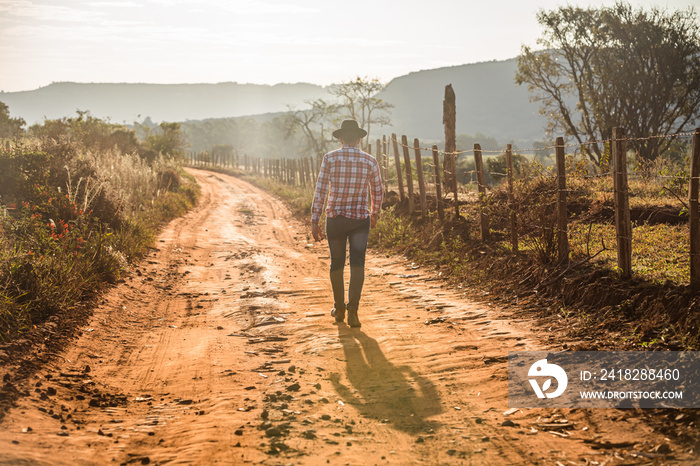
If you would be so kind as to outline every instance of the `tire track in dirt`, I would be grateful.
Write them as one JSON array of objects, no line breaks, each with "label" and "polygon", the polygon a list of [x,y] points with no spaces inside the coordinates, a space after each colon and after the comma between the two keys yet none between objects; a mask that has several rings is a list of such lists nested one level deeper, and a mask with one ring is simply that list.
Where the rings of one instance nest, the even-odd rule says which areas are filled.
[{"label": "tire track in dirt", "polygon": [[[76,343],[22,386],[27,393],[0,426],[0,462],[15,464],[183,464],[320,464],[557,464],[642,464],[651,460],[682,464],[692,457],[636,419],[634,412],[621,410],[523,410],[507,416],[507,351],[549,349],[528,327],[528,322],[512,318],[506,311],[470,301],[457,290],[448,289],[433,272],[417,269],[400,258],[370,254],[361,310],[362,329],[333,323],[329,315],[331,290],[327,278],[329,259],[326,243],[309,245],[307,233],[272,196],[236,178],[192,170],[203,189],[200,204],[186,216],[171,223],[158,238],[157,247],[123,283],[106,295]],[[548,431],[539,425],[560,423],[564,427]],[[665,444],[663,453],[648,453]]]}]

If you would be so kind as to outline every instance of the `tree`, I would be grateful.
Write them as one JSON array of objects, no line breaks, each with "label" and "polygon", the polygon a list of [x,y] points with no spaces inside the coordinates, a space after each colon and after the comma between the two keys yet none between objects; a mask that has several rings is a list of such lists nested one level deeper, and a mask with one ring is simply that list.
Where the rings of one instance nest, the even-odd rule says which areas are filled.
[{"label": "tree", "polygon": [[358,77],[353,80],[331,86],[328,93],[337,98],[337,102],[329,102],[323,99],[318,99],[307,102],[311,107],[304,110],[297,110],[290,107],[287,113],[287,136],[290,136],[300,129],[305,137],[308,150],[319,156],[325,154],[333,141],[328,129],[338,127],[341,119],[352,118],[358,121],[358,124],[368,132],[367,141],[370,140],[371,125],[386,125],[390,124],[388,112],[392,105],[375,96],[386,87],[376,79]]},{"label": "tree", "polygon": [[374,123],[382,126],[390,124],[390,119],[388,113],[392,105],[376,97],[379,92],[384,89],[385,85],[376,78],[361,77],[357,76],[354,80],[331,86],[329,92],[340,100],[340,106],[346,110],[349,117],[358,121],[359,125],[368,132],[367,140],[370,140],[371,128]]},{"label": "tree", "polygon": [[89,111],[77,110],[77,117],[56,119],[52,120],[45,119],[43,123],[33,125],[28,129],[31,135],[39,138],[59,140],[65,139],[79,143],[86,149],[90,150],[105,151],[115,147],[123,153],[140,153],[142,149],[135,132],[122,125],[114,124],[91,115]]},{"label": "tree", "polygon": [[635,150],[641,159],[652,160],[672,146],[673,138],[648,138],[652,136],[676,134],[689,128],[700,115],[700,28],[695,10],[669,12],[656,8],[650,10],[634,9],[628,4],[619,2],[611,7],[583,9],[569,5],[549,12],[539,11],[537,20],[544,28],[543,36],[537,42],[545,49],[537,52],[524,45],[518,60],[518,69],[515,80],[520,85],[527,84],[533,100],[541,103],[541,112],[549,117],[548,132],[563,132],[581,144],[588,143],[582,150],[598,165],[605,150],[603,144],[592,142],[610,139],[613,126],[625,126],[629,138],[628,147]]},{"label": "tree", "polygon": [[317,156],[322,156],[327,152],[329,146],[332,141],[332,137],[327,134],[328,128],[332,123],[332,116],[338,112],[338,105],[329,103],[322,99],[317,99],[312,101],[308,101],[310,108],[303,110],[297,110],[291,107],[287,113],[286,135],[289,137],[299,128],[305,137],[307,144],[307,149]]},{"label": "tree", "polygon": [[10,116],[9,107],[4,103],[0,101],[0,138],[12,138],[23,132],[23,127],[25,124],[25,120],[21,118],[11,118]]},{"label": "tree", "polygon": [[114,142],[111,138],[112,132],[119,127],[111,123],[107,120],[103,120],[91,115],[90,111],[86,111],[76,110],[78,116],[66,120],[69,126],[69,133],[72,138],[78,140],[87,148],[97,150],[105,150],[114,146]]},{"label": "tree", "polygon": [[183,155],[186,144],[179,122],[162,122],[159,126],[159,131],[150,132],[146,138],[146,146],[155,153],[159,153],[165,156],[172,157],[179,157]]},{"label": "tree", "polygon": [[[486,159],[486,169],[491,180],[497,183],[505,179],[507,175],[507,163],[506,154],[502,154],[495,157],[490,157]],[[527,159],[523,155],[517,154],[512,154],[512,163],[514,176],[518,176],[522,173],[522,168]]]},{"label": "tree", "polygon": [[110,137],[112,143],[120,151],[124,154],[140,153],[142,151],[142,147],[134,131],[126,128],[120,128],[113,131]]}]

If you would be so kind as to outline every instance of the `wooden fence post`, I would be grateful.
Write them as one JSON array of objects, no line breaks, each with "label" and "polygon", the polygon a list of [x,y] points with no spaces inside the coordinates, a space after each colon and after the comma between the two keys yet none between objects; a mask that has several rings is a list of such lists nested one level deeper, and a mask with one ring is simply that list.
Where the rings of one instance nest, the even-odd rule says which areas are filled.
[{"label": "wooden fence post", "polygon": [[699,206],[700,186],[700,128],[696,128],[694,133],[692,143],[691,169],[689,189],[690,243],[690,284],[694,287],[700,286],[700,210]]},{"label": "wooden fence post", "polygon": [[456,217],[460,215],[458,196],[458,185],[456,165],[456,154],[453,152],[450,157],[451,161],[451,165],[453,176],[452,180],[453,184],[452,188],[454,195],[454,199],[455,215]]},{"label": "wooden fence post", "polygon": [[299,167],[300,174],[302,182],[302,185],[305,186],[309,183],[310,183],[310,179],[307,166],[306,163],[306,159],[307,158],[303,157],[298,159]]},{"label": "wooden fence post", "polygon": [[293,165],[292,164],[293,171],[293,175],[295,182],[292,184],[295,184],[301,186],[304,184],[303,181],[303,173],[300,161],[301,160],[297,158],[293,158],[295,159],[292,159]]},{"label": "wooden fence post", "polygon": [[485,211],[486,191],[485,180],[485,176],[482,155],[480,144],[474,143],[474,155],[475,167],[477,174],[477,182],[479,197],[479,210],[481,235],[482,241],[486,241],[489,237],[489,222],[488,217]]},{"label": "wooden fence post", "polygon": [[386,135],[382,135],[382,152],[384,156],[384,166],[382,166],[383,174],[385,179],[389,178],[388,177],[388,172],[389,156],[387,148]]},{"label": "wooden fence post", "polygon": [[414,148],[416,167],[416,171],[419,188],[420,203],[421,209],[421,214],[423,218],[427,218],[427,212],[426,189],[423,170],[421,152],[419,141],[416,137],[414,140]]},{"label": "wooden fence post", "polygon": [[376,153],[375,157],[377,161],[380,168],[380,175],[384,175],[381,171],[382,163],[382,157],[381,142],[379,138],[377,138],[375,148],[376,146]]},{"label": "wooden fence post", "polygon": [[409,151],[408,141],[406,136],[402,134],[402,142],[406,175],[406,181],[408,193],[408,197],[409,215],[413,213],[415,208],[414,202],[413,189],[412,166]]},{"label": "wooden fence post", "polygon": [[508,202],[510,213],[510,221],[511,237],[512,249],[514,253],[518,253],[518,242],[517,221],[515,209],[514,192],[513,170],[512,157],[512,148],[511,144],[507,144],[506,153],[507,172],[508,192]]},{"label": "wooden fence post", "polygon": [[456,97],[451,84],[445,86],[445,91],[443,105],[443,120],[445,136],[444,182],[446,191],[454,191],[455,215],[459,216],[459,209],[457,192],[456,153]]},{"label": "wooden fence post", "polygon": [[311,169],[308,157],[304,157],[304,169],[308,178],[308,182],[310,186],[314,187],[314,180],[315,182]]},{"label": "wooden fence post", "polygon": [[295,161],[298,173],[299,179],[299,185],[305,187],[306,185],[306,179],[303,164],[303,160],[300,158],[296,158]]},{"label": "wooden fence post", "polygon": [[438,149],[437,145],[432,145],[432,153],[434,165],[435,182],[436,190],[436,199],[437,205],[438,217],[441,222],[444,222],[444,206],[442,197],[442,193],[440,177],[440,165]]},{"label": "wooden fence post", "polygon": [[383,163],[381,167],[382,175],[384,182],[384,191],[388,193],[388,185],[389,169],[388,171],[389,163],[389,155],[388,148],[386,140],[386,135],[382,135],[382,153]]},{"label": "wooden fence post", "polygon": [[396,134],[392,133],[392,137],[394,153],[395,165],[397,176],[398,186],[400,198],[400,201],[403,202],[405,198],[401,168],[401,164],[398,146],[398,142]]},{"label": "wooden fence post", "polygon": [[385,150],[385,145],[386,144],[382,145],[381,141],[378,137],[376,141],[377,155],[377,161],[379,166],[380,174],[384,188],[384,192],[388,192],[387,181],[387,177],[385,167],[385,160],[386,156],[383,146]]},{"label": "wooden fence post", "polygon": [[567,198],[566,179],[565,156],[564,140],[561,136],[556,139],[556,153],[557,175],[558,186],[557,205],[557,228],[558,250],[558,262],[561,264],[569,261],[568,224],[567,221]]},{"label": "wooden fence post", "polygon": [[631,243],[632,232],[629,205],[627,169],[627,161],[626,154],[627,148],[624,128],[616,127],[613,130],[614,193],[615,201],[615,219],[617,235],[617,246],[618,266],[622,273],[622,277],[627,278],[631,276],[631,252],[632,248]]}]

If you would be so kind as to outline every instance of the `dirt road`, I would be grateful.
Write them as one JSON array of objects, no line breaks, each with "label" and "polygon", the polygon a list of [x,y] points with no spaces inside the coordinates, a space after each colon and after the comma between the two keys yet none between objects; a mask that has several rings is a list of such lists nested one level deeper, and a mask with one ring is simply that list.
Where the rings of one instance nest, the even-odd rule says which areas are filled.
[{"label": "dirt road", "polygon": [[507,351],[548,349],[527,324],[501,310],[466,300],[459,291],[446,288],[433,272],[415,268],[400,258],[370,255],[361,311],[362,329],[335,324],[329,316],[331,290],[327,277],[329,260],[326,243],[309,245],[307,231],[291,217],[281,202],[255,187],[232,177],[192,170],[203,188],[199,207],[165,228],[150,256],[104,298],[77,340],[29,379],[16,383],[30,395],[22,397],[0,425],[0,464],[417,464],[611,464],[688,463],[696,456],[653,431],[629,410],[524,410],[507,415]]}]

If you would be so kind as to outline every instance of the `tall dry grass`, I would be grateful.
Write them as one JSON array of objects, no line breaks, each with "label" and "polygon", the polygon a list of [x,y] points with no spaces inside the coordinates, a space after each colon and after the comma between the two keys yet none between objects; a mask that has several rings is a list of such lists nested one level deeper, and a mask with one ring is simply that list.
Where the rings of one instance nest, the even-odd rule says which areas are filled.
[{"label": "tall dry grass", "polygon": [[61,311],[69,310],[107,284],[115,282],[131,264],[141,256],[163,222],[185,212],[196,200],[198,191],[194,181],[187,178],[175,160],[158,157],[151,164],[136,154],[125,154],[116,149],[87,148],[79,141],[61,138],[14,141],[11,146],[0,151],[0,317],[0,341],[10,340]]}]

